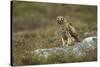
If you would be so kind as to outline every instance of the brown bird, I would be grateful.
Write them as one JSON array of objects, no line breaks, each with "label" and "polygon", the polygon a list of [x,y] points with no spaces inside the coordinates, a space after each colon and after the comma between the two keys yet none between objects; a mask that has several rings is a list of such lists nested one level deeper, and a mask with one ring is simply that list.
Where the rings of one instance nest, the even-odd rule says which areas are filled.
[{"label": "brown bird", "polygon": [[73,42],[77,42],[80,41],[77,34],[76,30],[72,25],[72,23],[67,21],[64,16],[59,16],[56,18],[58,25],[59,23],[59,29],[61,37],[63,44],[63,45],[68,44],[69,44],[69,40],[70,42],[71,44],[71,40]]}]

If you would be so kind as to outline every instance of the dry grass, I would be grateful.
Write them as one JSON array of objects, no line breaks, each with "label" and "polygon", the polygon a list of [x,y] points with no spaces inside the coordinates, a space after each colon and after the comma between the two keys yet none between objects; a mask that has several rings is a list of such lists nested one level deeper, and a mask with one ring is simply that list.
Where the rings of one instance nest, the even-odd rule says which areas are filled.
[{"label": "dry grass", "polygon": [[95,30],[96,31],[97,22],[96,17],[96,11],[97,7],[95,6],[88,6],[76,5],[54,4],[37,3],[27,2],[13,2],[13,19],[12,17],[13,22],[13,26],[12,46],[13,51],[12,49],[13,58],[12,56],[13,61],[13,65],[27,65],[34,64],[32,65],[41,64],[59,63],[73,62],[84,61],[93,61],[97,59],[95,54],[93,54],[97,52],[96,51],[92,51],[89,53],[87,52],[88,57],[84,57],[84,59],[79,58],[75,58],[74,56],[65,57],[62,53],[60,56],[56,55],[46,60],[43,60],[43,58],[39,59],[32,55],[31,52],[32,51],[39,48],[48,48],[57,47],[61,47],[61,41],[57,35],[56,34],[58,28],[55,20],[56,16],[61,15],[68,16],[70,17],[70,21],[72,22],[74,27],[76,28],[81,39],[83,39],[83,36],[84,32]]}]

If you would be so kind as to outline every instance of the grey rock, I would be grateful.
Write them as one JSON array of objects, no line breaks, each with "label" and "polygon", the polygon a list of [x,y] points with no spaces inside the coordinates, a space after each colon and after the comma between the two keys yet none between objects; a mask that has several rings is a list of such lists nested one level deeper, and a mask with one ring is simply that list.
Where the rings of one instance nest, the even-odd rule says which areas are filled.
[{"label": "grey rock", "polygon": [[89,37],[85,38],[82,42],[75,43],[75,45],[73,46],[66,46],[66,45],[60,48],[61,47],[57,47],[46,49],[37,49],[31,53],[35,53],[33,54],[35,55],[39,58],[40,57],[48,58],[48,56],[51,56],[57,54],[55,55],[60,55],[60,53],[62,53],[66,56],[73,55],[76,57],[86,56],[86,51],[91,50],[93,50],[97,48],[97,37],[95,36],[91,36],[93,37]]}]

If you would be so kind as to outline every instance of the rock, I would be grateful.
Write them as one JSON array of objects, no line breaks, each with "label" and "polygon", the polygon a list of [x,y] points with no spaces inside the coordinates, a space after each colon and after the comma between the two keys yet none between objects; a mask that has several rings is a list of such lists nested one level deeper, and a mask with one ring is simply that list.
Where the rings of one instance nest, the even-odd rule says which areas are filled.
[{"label": "rock", "polygon": [[71,56],[78,57],[87,56],[87,51],[90,52],[91,50],[95,50],[97,47],[97,37],[95,36],[91,37],[88,37],[86,38],[81,42],[76,43],[74,46],[66,46],[60,47],[62,48],[57,47],[46,49],[37,49],[33,52],[31,52],[35,54],[33,55],[36,55],[37,59],[38,58],[42,57],[46,59],[50,56],[58,55],[62,55],[62,54],[66,56],[67,58],[67,56]]}]

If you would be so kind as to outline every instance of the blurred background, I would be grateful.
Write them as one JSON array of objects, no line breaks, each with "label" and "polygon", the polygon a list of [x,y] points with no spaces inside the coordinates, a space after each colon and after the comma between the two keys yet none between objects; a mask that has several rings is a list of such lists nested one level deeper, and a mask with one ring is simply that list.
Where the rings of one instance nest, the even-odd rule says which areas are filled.
[{"label": "blurred background", "polygon": [[[63,46],[60,44],[62,44],[60,39],[59,37],[55,37],[57,36],[56,31],[57,33],[58,28],[56,20],[56,17],[60,15],[67,17],[65,18],[69,17],[69,19],[68,19],[76,29],[81,39],[85,38],[84,37],[84,33],[86,32],[90,32],[93,31],[97,32],[97,6],[87,5],[82,5],[66,4],[48,3],[31,2],[19,1],[12,1],[12,7],[11,5],[12,11],[12,30],[13,34],[12,39],[13,39],[12,43],[13,49],[12,47],[13,57],[13,64],[11,65],[20,65],[37,64],[43,64],[43,61],[45,60],[38,60],[38,58],[34,60],[32,59],[34,58],[32,54],[29,52],[36,50],[34,49],[44,48],[59,47]],[[89,61],[96,60],[96,55],[92,54],[90,55],[94,57],[95,58],[88,57],[80,60],[83,61]],[[55,60],[53,61],[54,62],[50,61],[44,63],[61,63],[60,58],[59,61],[55,61],[59,58],[52,58]],[[70,60],[71,58],[69,58],[69,63],[70,62],[77,61],[79,60],[72,59],[74,60]],[[66,63],[66,61],[64,58],[63,61],[64,59]]]},{"label": "blurred background", "polygon": [[73,25],[78,28],[80,25],[81,29],[82,27],[87,30],[89,29],[90,30],[95,29],[97,25],[96,23],[97,21],[97,7],[95,6],[78,5],[62,4],[58,4],[42,3],[28,2],[18,1],[14,1],[12,6],[13,14],[12,12],[13,18],[12,17],[13,21],[13,30],[14,32],[23,31],[36,29],[42,27],[53,24],[54,26],[56,23],[56,17],[60,15],[64,16],[68,16],[70,17],[70,21],[74,24]]}]

